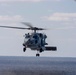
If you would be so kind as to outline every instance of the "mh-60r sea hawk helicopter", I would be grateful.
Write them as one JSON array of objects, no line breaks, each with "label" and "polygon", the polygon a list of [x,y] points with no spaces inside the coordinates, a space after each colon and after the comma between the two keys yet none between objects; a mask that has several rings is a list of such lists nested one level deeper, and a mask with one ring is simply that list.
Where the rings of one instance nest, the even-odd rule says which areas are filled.
[{"label": "mh-60r sea hawk helicopter", "polygon": [[0,26],[0,27],[7,28],[20,29],[26,29],[34,31],[30,34],[30,33],[25,34],[24,37],[25,37],[23,45],[24,46],[23,50],[25,53],[26,49],[26,48],[30,48],[32,50],[37,50],[37,52],[36,56],[40,56],[39,52],[40,53],[44,51],[56,51],[57,49],[58,48],[54,47],[45,46],[49,44],[45,42],[47,41],[46,40],[47,36],[45,34],[36,32],[36,31],[45,30],[47,30],[43,28],[33,27],[30,23],[20,22],[23,24],[28,26],[30,28],[18,27],[4,26]]}]

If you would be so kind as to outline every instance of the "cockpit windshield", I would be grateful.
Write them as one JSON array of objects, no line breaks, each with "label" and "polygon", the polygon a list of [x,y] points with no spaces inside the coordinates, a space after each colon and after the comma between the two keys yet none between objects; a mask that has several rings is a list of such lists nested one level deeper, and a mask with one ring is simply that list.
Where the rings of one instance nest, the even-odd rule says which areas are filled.
[{"label": "cockpit windshield", "polygon": [[39,39],[38,35],[36,34],[34,35],[33,36],[34,39]]},{"label": "cockpit windshield", "polygon": [[29,32],[28,34],[25,34],[25,38],[29,38],[30,36]]}]

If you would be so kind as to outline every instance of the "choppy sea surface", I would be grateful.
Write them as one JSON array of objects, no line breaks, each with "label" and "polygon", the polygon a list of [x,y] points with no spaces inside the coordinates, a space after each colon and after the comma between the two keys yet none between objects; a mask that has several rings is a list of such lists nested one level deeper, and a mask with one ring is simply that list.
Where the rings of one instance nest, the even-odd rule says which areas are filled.
[{"label": "choppy sea surface", "polygon": [[71,58],[69,57],[70,58],[56,57],[16,57],[8,56],[10,57],[6,56],[0,56],[0,75],[76,75],[76,58]]}]

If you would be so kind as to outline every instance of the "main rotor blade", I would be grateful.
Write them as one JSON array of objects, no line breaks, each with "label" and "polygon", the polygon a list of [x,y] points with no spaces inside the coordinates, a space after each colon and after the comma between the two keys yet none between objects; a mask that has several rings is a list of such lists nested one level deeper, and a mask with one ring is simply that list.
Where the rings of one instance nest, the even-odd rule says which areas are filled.
[{"label": "main rotor blade", "polygon": [[27,22],[20,22],[23,24],[31,28],[33,28],[32,24]]},{"label": "main rotor blade", "polygon": [[75,29],[76,27],[71,27],[73,26],[69,27],[65,27],[57,28],[52,28],[48,30],[64,30],[71,29]]},{"label": "main rotor blade", "polygon": [[0,27],[4,28],[8,28],[19,29],[31,29],[29,28],[17,27],[5,26],[0,26]]},{"label": "main rotor blade", "polygon": [[43,28],[33,27],[31,23],[25,22],[20,22],[23,24],[29,26],[31,30],[47,30]]},{"label": "main rotor blade", "polygon": [[41,28],[37,28],[37,30],[46,30],[48,29]]}]

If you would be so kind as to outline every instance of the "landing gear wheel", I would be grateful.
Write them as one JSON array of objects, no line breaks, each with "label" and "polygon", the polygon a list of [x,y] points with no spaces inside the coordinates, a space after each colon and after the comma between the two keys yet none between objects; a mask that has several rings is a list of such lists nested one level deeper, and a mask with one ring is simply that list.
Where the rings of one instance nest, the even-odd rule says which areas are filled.
[{"label": "landing gear wheel", "polygon": [[39,57],[40,55],[41,54],[36,54],[36,57]]},{"label": "landing gear wheel", "polygon": [[23,52],[27,51],[26,50],[26,48],[23,48]]}]

